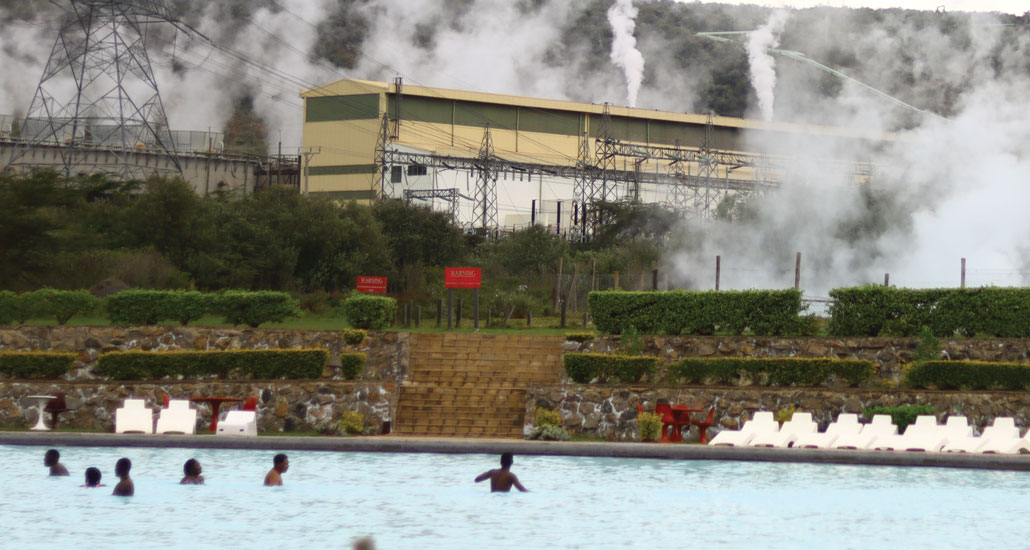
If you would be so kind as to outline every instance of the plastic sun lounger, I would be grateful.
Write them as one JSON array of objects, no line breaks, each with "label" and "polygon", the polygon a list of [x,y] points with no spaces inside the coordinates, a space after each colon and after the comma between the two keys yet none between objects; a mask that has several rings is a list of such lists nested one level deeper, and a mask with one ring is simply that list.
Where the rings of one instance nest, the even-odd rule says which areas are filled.
[{"label": "plastic sun lounger", "polygon": [[[977,450],[977,452],[988,454],[1017,454],[1021,441],[1019,433],[1019,429],[1015,424],[1013,417],[997,417],[991,427],[987,428],[981,438],[986,440]],[[998,428],[993,430],[990,428]]]},{"label": "plastic sun lounger", "polygon": [[853,413],[843,413],[838,416],[837,420],[829,425],[824,433],[810,433],[802,434],[794,444],[793,448],[830,448],[837,439],[844,435],[857,436],[861,431],[863,426],[859,423],[857,414]]},{"label": "plastic sun lounger", "polygon": [[167,408],[162,409],[158,419],[156,433],[161,434],[172,433],[195,435],[198,410],[190,408],[190,402],[187,400],[170,400]]},{"label": "plastic sun lounger", "polygon": [[235,410],[227,413],[224,419],[218,422],[217,429],[217,435],[244,436],[257,436],[256,421],[256,411]]},{"label": "plastic sun lounger", "polygon": [[935,415],[919,415],[913,424],[907,427],[904,434],[896,439],[893,450],[921,452],[939,452],[947,442],[947,438],[945,434],[945,426],[938,425]]},{"label": "plastic sun lounger", "polygon": [[758,435],[747,445],[753,447],[791,447],[802,435],[807,434],[817,433],[818,429],[818,424],[812,420],[812,416],[810,412],[795,412],[790,420],[784,423],[777,432],[767,432]]},{"label": "plastic sun lounger", "polygon": [[991,426],[986,427],[981,436],[972,436],[971,431],[969,436],[952,440],[943,449],[944,452],[960,453],[974,453],[981,452],[981,448],[998,439],[1011,441],[1014,434],[1018,441],[1018,434],[1019,430],[1015,427],[1014,419],[1010,417],[997,417]]},{"label": "plastic sun lounger", "polygon": [[874,448],[878,439],[890,437],[897,435],[897,426],[893,424],[892,418],[888,415],[874,415],[871,422],[865,425],[858,434],[843,434],[832,444],[831,448],[842,449],[868,450]]},{"label": "plastic sun lounger", "polygon": [[745,446],[755,437],[760,433],[775,432],[780,429],[771,411],[759,411],[754,414],[752,419],[744,423],[743,427],[739,430],[734,431],[730,430],[719,432],[709,443],[709,445],[716,446]]},{"label": "plastic sun lounger", "polygon": [[122,408],[116,409],[115,414],[115,428],[116,433],[135,433],[152,434],[154,425],[152,411],[145,407],[145,403],[143,399],[126,399]]}]

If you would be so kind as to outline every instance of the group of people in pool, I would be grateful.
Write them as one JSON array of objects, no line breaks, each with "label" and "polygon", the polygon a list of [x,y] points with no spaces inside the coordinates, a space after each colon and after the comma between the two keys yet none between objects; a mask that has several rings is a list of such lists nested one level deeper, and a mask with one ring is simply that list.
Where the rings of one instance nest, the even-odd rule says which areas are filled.
[{"label": "group of people in pool", "polygon": [[[501,468],[488,470],[475,478],[476,483],[490,479],[491,492],[509,492],[513,486],[522,492],[529,492],[519,481],[516,475],[510,471],[513,461],[513,453],[505,453],[501,455]],[[118,460],[115,467],[115,473],[119,480],[112,493],[116,496],[134,496],[134,484],[129,474],[132,464],[130,459],[122,457]],[[280,453],[273,457],[273,466],[264,479],[264,486],[283,486],[282,476],[289,468],[288,455]],[[184,477],[180,481],[180,485],[199,485],[204,484],[201,465],[196,459],[191,458],[183,464]],[[60,463],[60,452],[55,449],[48,449],[44,457],[44,465],[49,468],[49,476],[70,476],[67,468]],[[85,483],[82,487],[90,488],[105,487],[101,482],[101,471],[95,467],[88,467],[85,472]]]}]

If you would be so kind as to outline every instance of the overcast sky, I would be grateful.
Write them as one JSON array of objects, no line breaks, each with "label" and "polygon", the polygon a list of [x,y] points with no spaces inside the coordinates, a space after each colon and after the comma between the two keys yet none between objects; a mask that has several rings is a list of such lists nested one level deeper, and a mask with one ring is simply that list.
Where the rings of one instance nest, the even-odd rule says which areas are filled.
[{"label": "overcast sky", "polygon": [[[899,8],[934,11],[940,6],[944,6],[947,11],[971,11],[988,12],[995,11],[1020,15],[1030,11],[1030,4],[1025,0],[753,0],[749,1],[721,0],[717,3],[738,4],[756,4],[768,6],[804,8],[817,6],[852,7],[866,7],[878,9]],[[678,0],[685,2],[694,0]]]}]

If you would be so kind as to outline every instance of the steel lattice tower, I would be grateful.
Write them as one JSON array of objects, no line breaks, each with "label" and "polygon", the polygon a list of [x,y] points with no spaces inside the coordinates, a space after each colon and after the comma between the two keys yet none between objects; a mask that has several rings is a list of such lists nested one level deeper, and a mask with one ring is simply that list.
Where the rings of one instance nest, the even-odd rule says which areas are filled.
[{"label": "steel lattice tower", "polygon": [[495,158],[490,126],[486,124],[477,162],[476,184],[474,194],[474,201],[472,227],[487,230],[498,228],[497,185],[498,173],[493,166]]},{"label": "steel lattice tower", "polygon": [[[140,179],[157,174],[173,175],[182,172],[146,46],[147,28],[152,23],[168,23],[185,30],[174,18],[163,0],[69,0],[69,5],[21,131],[26,143],[12,156],[11,165],[33,166],[28,150],[41,147],[56,147],[68,176],[74,171],[111,174],[126,179]],[[140,152],[159,153],[164,159],[152,166],[136,162],[133,156]]]}]

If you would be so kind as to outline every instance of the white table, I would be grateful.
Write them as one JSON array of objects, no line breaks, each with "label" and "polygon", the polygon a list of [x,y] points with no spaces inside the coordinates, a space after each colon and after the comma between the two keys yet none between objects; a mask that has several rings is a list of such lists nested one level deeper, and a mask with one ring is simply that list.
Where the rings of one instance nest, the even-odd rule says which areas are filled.
[{"label": "white table", "polygon": [[31,395],[26,397],[30,399],[37,399],[39,404],[39,414],[37,424],[29,429],[39,431],[48,431],[51,429],[46,426],[44,419],[44,409],[48,401],[57,398],[55,395]]}]

